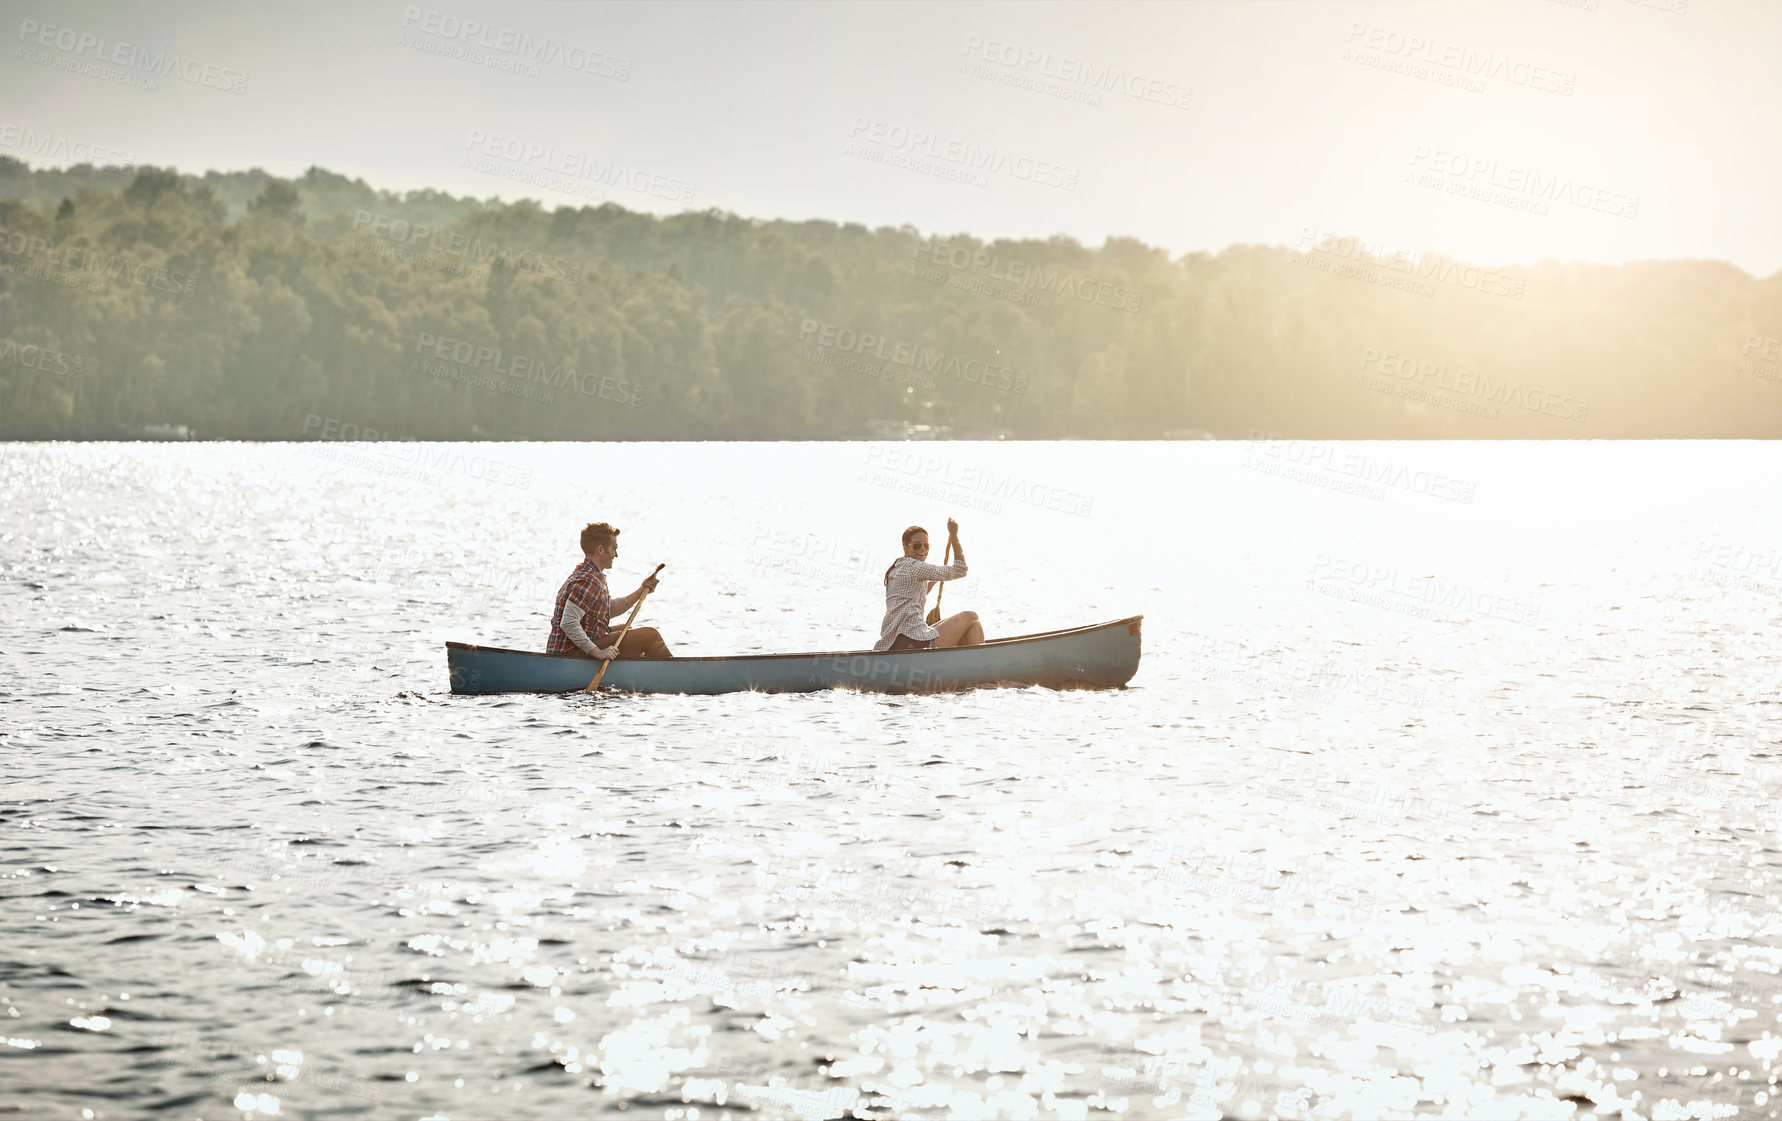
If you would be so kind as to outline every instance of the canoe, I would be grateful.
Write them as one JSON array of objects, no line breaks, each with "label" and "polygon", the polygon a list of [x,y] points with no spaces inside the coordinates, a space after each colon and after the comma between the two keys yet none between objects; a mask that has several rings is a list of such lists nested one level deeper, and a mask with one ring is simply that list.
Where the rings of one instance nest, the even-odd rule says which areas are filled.
[{"label": "canoe", "polygon": [[[716,694],[741,691],[804,692],[841,688],[883,693],[930,693],[996,686],[1042,686],[1055,689],[1122,687],[1136,672],[1140,657],[1142,615],[1103,624],[993,640],[975,646],[890,653],[863,651],[613,660],[601,687],[640,693]],[[453,694],[550,693],[585,690],[600,663],[580,655],[553,655],[450,642],[445,645]]]}]

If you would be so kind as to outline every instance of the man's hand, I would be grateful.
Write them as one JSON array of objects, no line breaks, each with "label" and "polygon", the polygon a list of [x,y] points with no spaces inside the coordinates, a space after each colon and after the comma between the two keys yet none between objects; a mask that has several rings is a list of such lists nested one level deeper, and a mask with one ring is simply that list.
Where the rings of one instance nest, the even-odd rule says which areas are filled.
[{"label": "man's hand", "polygon": [[597,648],[594,657],[603,661],[609,661],[613,659],[617,656],[618,652],[616,645],[604,648]]},{"label": "man's hand", "polygon": [[658,581],[656,576],[652,575],[643,581],[638,590],[638,594],[646,591],[652,593],[656,590]]}]

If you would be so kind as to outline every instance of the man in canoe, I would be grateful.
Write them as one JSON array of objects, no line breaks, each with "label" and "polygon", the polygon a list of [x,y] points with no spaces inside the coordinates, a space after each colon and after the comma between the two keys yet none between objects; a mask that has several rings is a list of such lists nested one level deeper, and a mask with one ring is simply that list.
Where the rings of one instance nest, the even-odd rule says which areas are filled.
[{"label": "man in canoe", "polygon": [[886,612],[875,651],[885,652],[973,645],[983,642],[985,633],[974,611],[962,611],[930,625],[923,620],[927,592],[934,583],[962,578],[968,571],[959,540],[957,521],[948,519],[949,543],[954,559],[951,565],[939,566],[927,562],[929,543],[927,531],[918,525],[907,528],[902,535],[904,554],[893,561],[885,576]]},{"label": "man in canoe", "polygon": [[612,615],[624,616],[646,592],[654,592],[657,581],[653,576],[645,580],[635,592],[615,600],[610,597],[604,571],[611,568],[618,553],[617,537],[621,531],[604,522],[588,524],[579,535],[584,558],[558,591],[546,652],[559,655],[578,651],[594,659],[609,660],[615,657],[666,658],[673,657],[656,628],[633,626],[624,636],[622,643],[614,646]]}]

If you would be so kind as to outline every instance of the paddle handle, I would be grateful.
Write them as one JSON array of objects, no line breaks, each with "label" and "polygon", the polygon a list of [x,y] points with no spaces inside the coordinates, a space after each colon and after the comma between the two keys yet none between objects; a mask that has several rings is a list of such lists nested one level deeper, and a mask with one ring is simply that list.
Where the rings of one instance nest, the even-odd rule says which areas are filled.
[{"label": "paddle handle", "polygon": [[[953,542],[950,536],[944,554],[943,565],[950,565],[952,553]],[[935,610],[938,615],[942,598],[944,596],[945,582],[942,582],[940,586],[937,590],[937,596]]]},{"label": "paddle handle", "polygon": [[[628,618],[624,627],[614,641],[615,659],[617,648],[630,629],[649,593],[649,589],[643,589]],[[604,660],[599,670],[585,691],[591,693],[597,689],[608,667],[613,659]],[[654,579],[665,565],[660,563],[652,573],[650,579]]]},{"label": "paddle handle", "polygon": [[[932,626],[938,623],[941,617],[940,612],[941,599],[944,594],[945,582],[941,582],[937,595],[936,604],[931,610],[926,620],[927,624]],[[950,536],[944,555],[943,565],[950,564],[953,544]]]}]

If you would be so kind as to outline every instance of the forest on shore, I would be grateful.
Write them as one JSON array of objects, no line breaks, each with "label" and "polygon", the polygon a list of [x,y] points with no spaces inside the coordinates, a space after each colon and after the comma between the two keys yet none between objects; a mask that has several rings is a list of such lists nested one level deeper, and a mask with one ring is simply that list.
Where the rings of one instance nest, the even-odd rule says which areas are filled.
[{"label": "forest on shore", "polygon": [[1352,237],[1309,230],[1295,247],[1242,246],[1181,256],[1120,236],[1092,249],[1069,239],[1004,240],[825,221],[763,220],[710,210],[659,217],[611,205],[571,207],[383,191],[320,169],[286,180],[259,171],[192,175],[152,167],[40,169],[0,156],[0,439],[119,439],[184,429],[204,438],[260,440],[326,438],[590,440],[883,438],[913,431],[969,439],[1134,439],[1274,436],[1306,439],[1772,437],[1782,434],[1782,272],[1762,280],[1713,260],[1511,267],[1453,260],[1438,252],[1390,253]]}]

